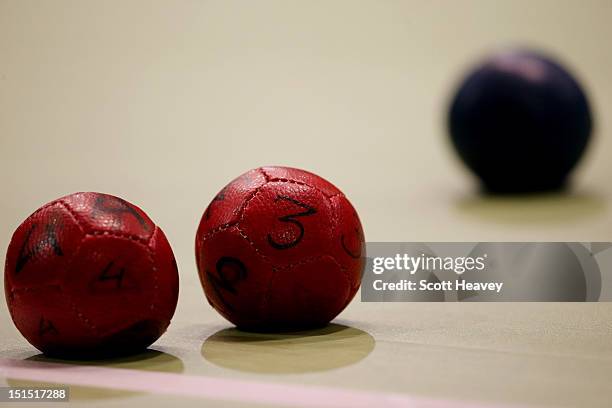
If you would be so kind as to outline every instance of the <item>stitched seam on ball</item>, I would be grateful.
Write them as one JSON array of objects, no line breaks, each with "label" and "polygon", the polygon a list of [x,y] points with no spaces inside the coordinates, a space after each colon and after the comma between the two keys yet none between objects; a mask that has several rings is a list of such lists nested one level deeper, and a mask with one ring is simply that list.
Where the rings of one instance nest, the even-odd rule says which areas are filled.
[{"label": "stitched seam on ball", "polygon": [[99,335],[99,332],[96,326],[92,324],[88,318],[81,312],[79,311],[75,302],[71,301],[70,303],[73,311],[76,315],[79,320],[80,320],[88,327],[97,335]]},{"label": "stitched seam on ball", "polygon": [[335,259],[335,257],[331,255],[326,255],[331,258],[334,263],[338,266],[345,276],[349,284],[349,286],[353,286],[351,284],[350,277],[348,274],[348,269]]},{"label": "stitched seam on ball", "polygon": [[224,231],[238,224],[238,221],[233,221],[235,222],[226,223],[219,226],[209,231],[200,238],[201,242],[203,242],[220,232]]},{"label": "stitched seam on ball", "polygon": [[343,273],[344,277],[345,277],[348,289],[347,294],[342,310],[347,307],[351,300],[352,300],[352,296],[354,296],[354,294],[350,294],[353,292],[353,283],[348,273],[348,270],[344,267],[332,256],[330,256],[334,263],[336,263],[340,269]]},{"label": "stitched seam on ball", "polygon": [[278,270],[276,268],[272,268],[272,274],[270,278],[267,286],[266,291],[262,299],[262,301],[260,307],[261,316],[267,316],[268,314],[267,312],[269,304],[269,299],[271,294],[273,282],[277,275]]},{"label": "stitched seam on ball", "polygon": [[[44,205],[32,213],[28,218],[29,219],[44,210],[57,204],[59,204],[68,211],[69,215],[73,217],[75,222],[77,226],[81,231],[82,233],[86,233],[85,232],[79,222],[76,218],[72,213],[71,209],[64,204],[61,199],[57,199]],[[5,262],[5,271],[8,265],[8,257],[6,257]],[[11,243],[16,232],[16,230],[11,239]],[[81,239],[79,246],[82,241]]]},{"label": "stitched seam on ball", "polygon": [[145,247],[148,247],[147,240],[131,234],[122,233],[118,232],[104,231],[99,231],[95,230],[85,234],[86,237],[99,236],[108,236],[132,241],[136,243]]},{"label": "stitched seam on ball", "polygon": [[349,288],[349,293],[353,288],[353,283],[349,274],[348,268],[347,268],[340,263],[334,256],[329,255],[333,262],[337,264],[340,269],[345,277]]},{"label": "stitched seam on ball", "polygon": [[[330,208],[333,212],[334,208],[331,202],[331,198],[342,195],[342,193],[338,193],[331,196],[326,195],[323,191],[316,187],[299,181],[282,178],[270,178],[262,168],[259,168],[262,174],[267,181],[262,185],[258,187],[246,198],[238,212],[240,214],[239,219],[235,225],[240,234],[251,246],[257,255],[266,262],[271,263],[270,258],[262,253],[255,243],[255,242],[251,240],[245,232],[240,226],[240,224],[244,219],[244,215],[248,209],[250,203],[260,192],[262,188],[270,182],[293,183],[311,188],[322,194],[328,201],[330,205]],[[325,256],[330,256],[343,272],[350,283],[346,269],[340,264],[331,255],[322,255],[318,258]],[[286,265],[278,269],[283,269],[295,265],[299,265],[300,263]],[[275,273],[273,269],[273,279]],[[318,257],[309,257],[313,259]]]},{"label": "stitched seam on ball", "polygon": [[[153,270],[154,290],[154,296],[157,296],[158,284],[157,268],[155,266],[155,262],[152,253],[151,249],[148,244],[143,243],[149,241],[129,234],[123,234],[114,232],[102,231],[95,231],[85,234],[84,239],[80,242],[83,242],[86,238],[103,235],[130,241],[145,248],[146,254],[147,252],[147,257],[151,263],[151,266]],[[151,310],[155,310],[155,302],[152,301]],[[152,235],[155,234],[156,230],[159,229],[156,225],[155,229]]]},{"label": "stitched seam on ball", "polygon": [[[74,301],[70,297],[68,300],[72,311],[78,319],[85,324],[85,326],[95,333],[96,335],[99,334],[97,329],[84,314],[79,311]],[[48,285],[39,286],[35,288],[17,288],[11,289],[11,293],[19,295],[20,292],[35,292],[39,290],[53,289],[61,293],[66,293],[61,285],[55,284],[46,284]],[[70,294],[65,294],[68,296]]]},{"label": "stitched seam on ball", "polygon": [[329,201],[330,200],[336,197],[342,197],[346,198],[344,194],[341,192],[337,193],[336,193],[332,195],[328,196]]},{"label": "stitched seam on ball", "polygon": [[287,183],[294,184],[311,188],[325,195],[320,189],[315,186],[299,181],[291,179],[289,179],[281,177],[272,177],[267,181],[271,183],[275,182],[280,183]]},{"label": "stitched seam on ball", "polygon": [[238,230],[240,236],[246,240],[250,245],[257,255],[263,260],[268,263],[271,263],[270,258],[262,253],[260,249],[256,246],[255,242],[250,239],[244,230],[241,229],[239,225],[236,225],[236,229]]},{"label": "stitched seam on ball", "polygon": [[337,228],[337,224],[339,224],[339,215],[336,207],[332,201],[332,197],[328,198],[327,199],[330,207],[330,211],[332,215],[331,230],[331,234],[330,239],[333,240],[336,238],[335,233]]},{"label": "stitched seam on ball", "polygon": [[334,223],[332,223],[332,237],[335,230],[336,224],[339,220],[338,216],[333,205],[332,200],[333,198],[340,197],[346,198],[342,192],[335,193],[331,195],[328,194],[324,191],[316,186],[303,182],[291,179],[276,177],[271,177],[267,174],[263,168],[258,168],[264,176],[267,182],[266,184],[270,182],[290,183],[307,187],[311,188],[323,195],[327,200],[335,216]]},{"label": "stitched seam on ball", "polygon": [[15,297],[11,288],[11,290],[8,295],[7,304],[10,316],[13,321],[14,322],[15,322],[14,311],[14,304]]},{"label": "stitched seam on ball", "polygon": [[237,211],[236,214],[238,216],[238,220],[236,222],[237,224],[244,220],[244,215],[249,206],[251,201],[259,194],[262,188],[268,184],[267,180],[265,183],[258,187],[253,190],[245,199]]},{"label": "stitched seam on ball", "polygon": [[[79,227],[85,234],[85,236],[100,235],[109,235],[115,237],[125,237],[142,244],[147,247],[152,238],[153,234],[149,237],[145,239],[133,234],[108,231],[100,230],[94,227],[88,225],[88,223],[82,220],[78,214],[65,202],[61,198],[57,200],[70,214],[72,216]],[[154,226],[156,229],[157,227],[155,224]]]},{"label": "stitched seam on ball", "polygon": [[291,263],[277,267],[276,266],[275,270],[283,270],[292,268],[296,266],[299,266],[314,262],[330,255],[317,255],[315,256],[311,256],[300,259],[300,261]]},{"label": "stitched seam on ball", "polygon": [[[69,213],[83,234],[84,234],[80,241],[68,260],[66,262],[66,275],[68,274],[74,261],[76,254],[79,253],[84,241],[88,235],[87,231],[80,222],[78,214],[72,210],[70,206],[61,199],[57,200]],[[74,314],[76,315],[77,319],[84,323],[95,335],[99,335],[97,327],[91,323],[91,322],[78,308],[71,295],[71,294],[65,292],[61,286],[57,287],[62,293],[66,293],[69,303]],[[64,276],[64,279],[68,279],[68,276]]]},{"label": "stitched seam on ball", "polygon": [[[332,199],[336,197],[341,197],[346,199],[346,197],[341,193],[332,196],[328,198],[332,212],[334,216],[334,221],[332,224],[332,237],[335,237],[335,231],[340,220],[339,215],[336,208],[333,204]],[[348,274],[348,269],[335,259],[335,256],[329,255],[333,260],[340,268],[343,272],[348,280],[349,286],[352,288],[350,276]]]},{"label": "stitched seam on ball", "polygon": [[256,188],[245,200],[243,204],[239,210],[239,219],[236,223],[236,227],[241,237],[245,239],[251,246],[257,255],[263,260],[270,263],[269,258],[261,252],[261,251],[257,246],[254,241],[251,240],[246,233],[240,226],[240,224],[244,219],[245,214],[248,209],[251,201],[259,194],[261,190],[267,183],[267,182],[262,185]]},{"label": "stitched seam on ball", "polygon": [[307,187],[314,189],[328,199],[333,198],[337,196],[344,196],[342,192],[331,194],[331,195],[327,193],[320,188],[314,185],[304,182],[292,179],[281,177],[268,177],[267,182],[289,183]]},{"label": "stitched seam on ball", "polygon": [[28,219],[32,217],[46,209],[60,202],[60,199],[57,199],[46,204],[36,210],[27,217]]},{"label": "stitched seam on ball", "polygon": [[332,237],[335,237],[336,230],[340,222],[340,217],[338,211],[332,200],[337,197],[339,197],[343,198],[348,202],[346,198],[343,193],[338,193],[328,197],[328,201],[334,218],[333,220],[332,227]]},{"label": "stitched seam on ball", "polygon": [[[60,200],[58,200],[67,210],[75,220],[75,221],[79,227],[84,232],[84,236],[79,243],[79,245],[74,252],[76,255],[82,246],[84,240],[89,237],[96,236],[109,236],[126,240],[129,240],[139,245],[144,246],[153,269],[154,289],[155,289],[154,296],[157,296],[158,280],[155,264],[149,244],[158,228],[156,225],[153,233],[147,240],[134,235],[116,232],[104,231],[100,231],[92,229],[88,232],[81,227],[78,216],[67,204]],[[99,333],[96,327],[89,322],[89,319],[79,312],[74,302],[70,300],[71,305],[79,318],[85,322],[98,334]],[[151,310],[155,310],[155,301],[151,306]],[[73,255],[68,263],[72,262],[74,255]]]},{"label": "stitched seam on ball", "polygon": [[266,182],[269,182],[271,178],[264,169],[260,167],[261,168],[257,168],[257,170],[264,178]]},{"label": "stitched seam on ball", "polygon": [[312,188],[318,191],[324,195],[324,196],[328,196],[325,193],[315,186],[297,180],[285,178],[283,177],[275,177],[268,175],[268,173],[262,168],[258,168],[258,171],[259,170],[266,180],[266,182],[286,182],[300,185]]},{"label": "stitched seam on ball", "polygon": [[60,199],[56,201],[65,209],[73,219],[79,229],[85,234],[87,234],[87,231],[83,226],[80,219],[79,220],[78,214],[75,213],[70,206],[63,201],[63,200]]},{"label": "stitched seam on ball", "polygon": [[[255,244],[241,228],[240,224],[244,219],[245,214],[251,202],[260,192],[262,188],[268,184],[270,178],[262,168],[258,168],[258,170],[263,176],[265,181],[262,185],[257,187],[242,203],[237,213],[238,217],[238,220],[235,225],[241,237],[247,241],[255,252],[257,256],[265,262],[270,263],[267,256],[264,255]],[[267,299],[275,273],[273,268],[269,284],[260,306],[261,316],[266,316],[265,312],[267,305]]]},{"label": "stitched seam on ball", "polygon": [[[150,310],[152,311],[156,309],[156,304],[158,300],[159,279],[157,274],[158,270],[156,266],[154,257],[153,256],[153,251],[149,244],[147,244],[146,249],[148,257],[151,262],[154,287],[153,299],[150,306]],[[151,242],[154,235],[158,233],[159,229],[156,225],[150,240]]]},{"label": "stitched seam on ball", "polygon": [[40,290],[50,289],[55,289],[59,291],[61,291],[61,285],[57,284],[44,284],[46,285],[37,286],[33,288],[29,287],[11,288],[10,291],[11,294],[18,294],[22,292],[34,292]]},{"label": "stitched seam on ball", "polygon": [[[153,273],[155,296],[157,295],[158,283],[157,269],[155,263],[153,256],[152,251],[148,244],[143,243],[149,241],[129,234],[123,234],[114,232],[102,231],[94,231],[85,235],[86,238],[100,235],[112,237],[130,241],[135,243],[145,248],[146,253],[151,265]],[[155,302],[153,302],[151,306],[151,310],[155,310]],[[159,229],[156,225],[155,229],[152,235]]]},{"label": "stitched seam on ball", "polygon": [[347,270],[331,255],[324,254],[324,255],[311,256],[300,260],[300,261],[281,266],[282,267],[275,268],[278,272],[286,269],[290,269],[294,267],[300,266],[315,262],[325,258],[329,258],[343,271]]},{"label": "stitched seam on ball", "polygon": [[348,275],[347,271],[332,255],[321,255],[315,256],[308,257],[297,262],[282,266],[282,267],[272,269],[272,276],[271,276],[264,296],[260,308],[263,316],[267,316],[266,310],[268,306],[273,283],[276,278],[278,273],[282,273],[281,271],[293,269],[293,267],[300,266],[320,260],[327,257],[331,259],[339,268],[341,270],[347,285],[347,295],[343,303],[344,303],[343,309],[348,305],[350,296],[353,289],[350,278]]},{"label": "stitched seam on ball", "polygon": [[303,265],[314,262],[320,260],[324,258],[330,258],[338,267],[343,273],[350,288],[351,286],[350,277],[348,274],[348,270],[336,260],[334,256],[326,254],[320,255],[307,257],[297,262],[292,263],[273,269],[276,271],[280,271],[293,268],[294,267]]},{"label": "stitched seam on ball", "polygon": [[353,286],[349,275],[348,274],[348,270],[344,267],[336,260],[334,256],[328,255],[337,266],[338,266],[342,273],[346,281],[347,287],[347,292],[346,297],[343,303],[343,310],[348,305],[350,297],[351,297],[351,293],[353,290]]},{"label": "stitched seam on ball", "polygon": [[60,200],[58,201],[68,212],[73,218],[75,222],[83,234],[77,245],[75,249],[66,260],[65,273],[64,277],[66,280],[68,272],[71,270],[72,261],[73,262],[75,257],[79,252],[87,235],[86,231],[81,225],[77,216],[67,204]]},{"label": "stitched seam on ball", "polygon": [[81,231],[83,235],[79,241],[78,245],[72,253],[66,258],[66,271],[69,271],[71,263],[73,260],[75,255],[80,249],[82,245],[83,241],[86,236],[86,232],[80,224],[78,219],[69,207],[60,199],[58,199],[46,204],[33,213],[30,217],[38,213],[43,210],[52,206],[58,204],[64,208],[74,220],[77,226]]}]

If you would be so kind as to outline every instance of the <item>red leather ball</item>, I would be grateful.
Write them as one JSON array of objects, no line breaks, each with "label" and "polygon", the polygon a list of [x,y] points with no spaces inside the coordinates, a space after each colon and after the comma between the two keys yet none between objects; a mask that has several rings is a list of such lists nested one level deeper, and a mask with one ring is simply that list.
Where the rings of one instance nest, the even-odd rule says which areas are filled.
[{"label": "red leather ball", "polygon": [[277,330],[316,327],[328,323],[348,305],[360,286],[365,247],[362,226],[355,210],[341,191],[323,178],[303,170],[284,167],[261,167],[239,176],[220,191],[207,208],[200,222],[196,237],[196,258],[200,279],[208,302],[224,317],[239,327],[250,330]]},{"label": "red leather ball", "polygon": [[141,209],[117,197],[90,192],[73,194],[48,203],[33,213],[17,228],[8,247],[5,269],[5,293],[10,313],[17,328],[30,343],[46,354],[69,357],[125,354],[142,350],[158,339],[168,326],[174,313],[178,297],[178,273],[174,255],[164,234]]}]

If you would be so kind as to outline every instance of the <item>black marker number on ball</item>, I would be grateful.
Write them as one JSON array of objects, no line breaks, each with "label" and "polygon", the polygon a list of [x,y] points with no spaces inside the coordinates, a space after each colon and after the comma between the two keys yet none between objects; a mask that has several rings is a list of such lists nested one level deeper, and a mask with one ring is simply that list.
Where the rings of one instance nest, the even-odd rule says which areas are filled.
[{"label": "black marker number on ball", "polygon": [[30,239],[34,230],[38,227],[38,224],[33,224],[27,232],[25,239],[20,249],[16,263],[15,272],[17,274],[24,268],[26,264],[34,258],[44,253],[44,251],[49,247],[56,256],[63,256],[63,252],[59,244],[58,231],[62,228],[62,224],[58,215],[52,214],[49,221],[44,228],[44,232],[40,237],[37,242],[30,246]]},{"label": "black marker number on ball", "polygon": [[303,224],[294,218],[313,215],[317,212],[316,209],[306,204],[292,198],[285,196],[278,195],[274,202],[276,203],[280,201],[288,201],[300,207],[305,209],[305,211],[284,216],[278,218],[279,221],[296,225],[300,230],[298,237],[293,241],[286,243],[279,243],[275,241],[269,233],[267,236],[268,243],[274,248],[280,250],[292,248],[298,244],[303,238],[305,232]]},{"label": "black marker number on ball", "polygon": [[[92,216],[95,217],[101,213],[106,214],[111,214],[119,217],[122,214],[127,214],[132,215],[145,230],[149,230],[149,226],[144,218],[127,202],[121,198],[109,196],[98,196],[94,203]],[[120,218],[115,218],[120,222]]]},{"label": "black marker number on ball", "polygon": [[222,290],[235,294],[237,293],[236,284],[247,277],[248,273],[246,267],[239,259],[231,257],[222,257],[216,262],[216,267],[217,276],[213,275],[210,271],[206,270],[206,274],[216,294],[223,304],[231,310],[234,309],[223,299]]},{"label": "black marker number on ball", "polygon": [[58,331],[55,327],[51,321],[49,320],[44,319],[42,316],[39,322],[39,336],[41,337],[47,334],[54,334],[56,335],[60,333]]},{"label": "black marker number on ball", "polygon": [[[343,233],[341,236],[341,244],[343,249],[351,258],[358,259],[361,257],[361,244],[359,250],[359,251],[360,252],[356,253],[352,251],[346,246],[345,240],[345,236]],[[355,233],[360,241],[361,235],[358,228],[355,228]]]},{"label": "black marker number on ball", "polygon": [[26,234],[25,239],[20,249],[16,263],[15,274],[18,274],[28,262],[29,262],[33,255],[32,252],[34,252],[27,249],[27,248],[32,232],[36,228],[37,224],[33,224],[29,229]]},{"label": "black marker number on ball", "polygon": [[119,288],[121,287],[123,278],[125,273],[125,268],[117,268],[113,270],[114,263],[112,260],[103,270],[98,279],[100,281],[116,280],[116,287]]},{"label": "black marker number on ball", "polygon": [[210,219],[211,211],[212,204],[219,201],[224,201],[226,192],[227,186],[226,186],[214,197],[212,202],[209,205],[206,210],[204,215],[206,220]]}]

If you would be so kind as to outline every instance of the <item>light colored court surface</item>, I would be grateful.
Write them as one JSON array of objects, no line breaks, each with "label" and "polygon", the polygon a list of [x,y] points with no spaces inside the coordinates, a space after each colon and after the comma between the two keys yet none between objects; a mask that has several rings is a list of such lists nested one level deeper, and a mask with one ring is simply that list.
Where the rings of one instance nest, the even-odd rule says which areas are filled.
[{"label": "light colored court surface", "polygon": [[[118,195],[142,207],[167,234],[176,254],[182,279],[179,306],[170,330],[145,355],[120,361],[80,364],[52,361],[42,357],[15,331],[3,301],[0,310],[0,386],[71,382],[73,405],[155,407],[187,404],[210,407],[279,406],[372,406],[374,400],[394,406],[443,407],[502,405],[608,407],[612,398],[612,304],[365,304],[356,299],[333,325],[322,331],[281,336],[245,334],[234,330],[206,304],[197,279],[192,243],[200,215],[217,190],[245,170],[265,164],[289,165],[312,170],[340,186],[358,209],[369,241],[612,241],[611,197],[612,151],[612,55],[609,51],[611,2],[579,1],[249,2],[41,2],[0,0],[0,184],[3,188],[0,215],[0,246],[4,252],[15,227],[41,204],[74,191],[100,191]],[[486,198],[477,194],[446,142],[444,117],[447,102],[458,78],[483,52],[504,44],[525,44],[546,49],[574,70],[587,88],[596,117],[596,135],[569,194],[528,198]]]}]

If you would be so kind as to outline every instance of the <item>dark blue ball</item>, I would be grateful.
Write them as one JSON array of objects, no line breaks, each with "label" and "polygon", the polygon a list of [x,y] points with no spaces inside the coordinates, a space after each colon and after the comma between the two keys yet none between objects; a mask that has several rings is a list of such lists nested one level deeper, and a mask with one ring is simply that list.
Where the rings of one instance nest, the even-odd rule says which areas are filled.
[{"label": "dark blue ball", "polygon": [[558,63],[544,56],[528,51],[512,51],[494,55],[468,75],[460,87],[451,105],[449,116],[449,128],[452,141],[463,161],[481,179],[487,191],[499,193],[523,193],[559,189],[565,186],[569,174],[583,154],[591,135],[592,125],[592,116],[586,96],[577,81]]}]

